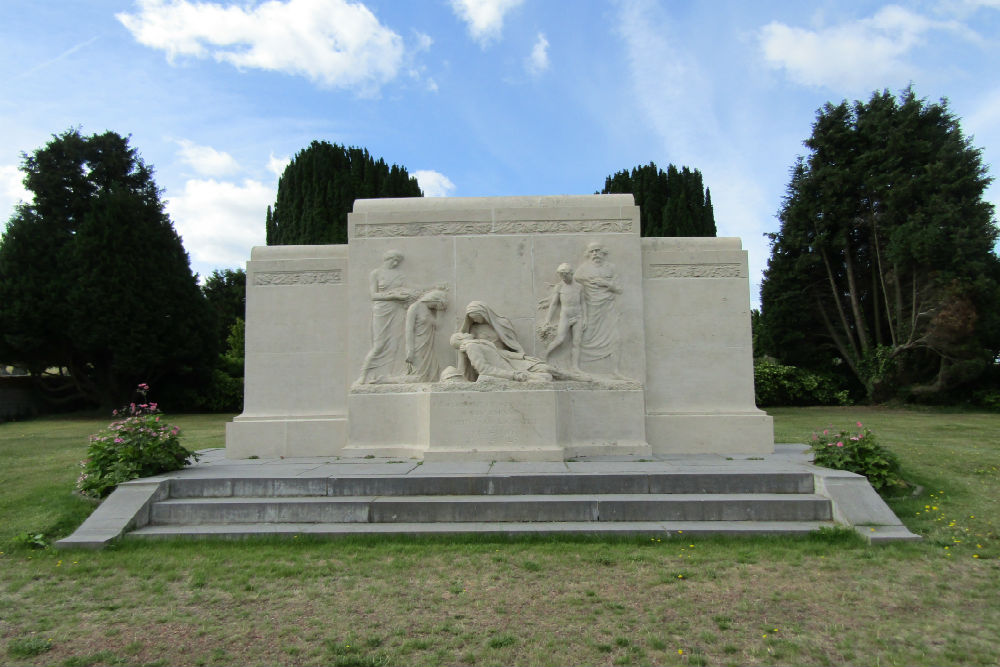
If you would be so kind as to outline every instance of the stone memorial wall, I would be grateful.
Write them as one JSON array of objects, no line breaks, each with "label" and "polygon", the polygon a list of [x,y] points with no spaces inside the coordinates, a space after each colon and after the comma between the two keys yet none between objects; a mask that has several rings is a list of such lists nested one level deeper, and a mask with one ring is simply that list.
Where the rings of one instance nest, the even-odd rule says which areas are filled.
[{"label": "stone memorial wall", "polygon": [[358,200],[349,218],[348,245],[254,247],[248,264],[245,410],[227,427],[227,456],[402,456],[436,460],[561,460],[577,456],[682,452],[768,452],[773,449],[772,420],[754,406],[747,261],[738,239],[639,238],[639,211],[630,195]]}]

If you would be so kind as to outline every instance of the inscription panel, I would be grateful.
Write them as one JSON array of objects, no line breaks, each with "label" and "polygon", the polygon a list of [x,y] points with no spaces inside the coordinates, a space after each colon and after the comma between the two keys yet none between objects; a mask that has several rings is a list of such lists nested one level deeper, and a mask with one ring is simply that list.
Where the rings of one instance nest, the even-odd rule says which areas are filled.
[{"label": "inscription panel", "polygon": [[285,286],[331,284],[342,284],[342,269],[331,269],[329,270],[295,271],[271,271],[254,273],[253,284],[259,286]]},{"label": "inscription panel", "polygon": [[355,224],[354,231],[354,238],[390,238],[432,236],[518,235],[523,234],[609,233],[632,233],[634,222],[630,219],[607,219],[605,220],[526,220],[493,222],[459,222]]},{"label": "inscription panel", "polygon": [[555,445],[557,441],[555,391],[511,391],[434,392],[430,396],[430,444],[444,449],[463,448],[479,450],[495,448],[505,449]]},{"label": "inscription panel", "polygon": [[711,264],[650,264],[646,266],[645,277],[650,279],[665,278],[738,278],[743,277],[742,265],[738,263],[715,263]]},{"label": "inscription panel", "polygon": [[475,434],[476,445],[484,445],[488,446],[501,445],[509,446],[515,443],[514,433],[510,427],[511,412],[498,405],[478,405],[473,404],[461,406],[461,410],[449,410],[450,424],[467,433]]}]

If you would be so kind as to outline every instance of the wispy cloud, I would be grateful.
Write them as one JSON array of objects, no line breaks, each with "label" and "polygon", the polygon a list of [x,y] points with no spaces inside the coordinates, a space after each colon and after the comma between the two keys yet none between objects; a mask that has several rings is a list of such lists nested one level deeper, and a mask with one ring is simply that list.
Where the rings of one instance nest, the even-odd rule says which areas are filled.
[{"label": "wispy cloud", "polygon": [[539,33],[530,55],[525,62],[525,66],[528,73],[533,76],[538,76],[550,68],[550,62],[548,54],[549,43],[546,37],[543,33]]},{"label": "wispy cloud", "polygon": [[30,76],[41,70],[59,62],[99,40],[100,36],[98,35],[75,45],[56,56],[33,66],[27,70],[15,76],[14,79],[22,79]]},{"label": "wispy cloud", "polygon": [[443,197],[448,196],[455,190],[456,186],[448,177],[441,173],[433,170],[418,170],[413,173],[421,189],[427,197]]},{"label": "wispy cloud", "polygon": [[451,6],[457,17],[466,23],[470,34],[484,48],[491,42],[500,38],[505,17],[510,11],[522,4],[524,0],[451,0]]},{"label": "wispy cloud", "polygon": [[920,70],[906,58],[914,49],[926,43],[932,32],[944,30],[959,34],[970,40],[979,40],[975,33],[959,22],[933,20],[898,5],[888,5],[870,17],[813,30],[773,21],[759,30],[758,37],[765,61],[773,68],[784,70],[790,80],[801,85],[830,88],[841,93],[860,93],[883,87],[887,81],[902,85],[918,76]]},{"label": "wispy cloud", "polygon": [[624,43],[631,86],[640,109],[652,125],[652,129],[660,136],[675,160],[695,164],[697,156],[716,151],[718,136],[709,77],[703,72],[692,55],[677,47],[678,39],[672,34],[675,30],[658,5],[646,0],[633,0],[620,3],[617,30]]},{"label": "wispy cloud", "polygon": [[619,3],[616,31],[623,42],[632,97],[646,127],[651,131],[647,157],[665,169],[668,163],[700,169],[712,193],[713,205],[720,236],[740,236],[750,255],[750,269],[758,276],[768,257],[767,245],[762,236],[773,219],[774,203],[769,201],[756,171],[761,165],[751,157],[755,148],[737,144],[733,132],[720,129],[718,107],[732,103],[731,91],[713,89],[713,78],[705,72],[695,53],[684,47],[683,27],[650,0],[626,0]]},{"label": "wispy cloud", "polygon": [[395,78],[404,64],[406,54],[403,40],[397,33],[383,25],[365,5],[344,0],[272,0],[256,6],[182,0],[139,0],[136,13],[119,12],[116,17],[140,43],[165,52],[170,60],[183,56],[210,58],[242,68],[253,68],[303,76],[325,87],[354,89],[363,95],[374,95],[385,84]]}]

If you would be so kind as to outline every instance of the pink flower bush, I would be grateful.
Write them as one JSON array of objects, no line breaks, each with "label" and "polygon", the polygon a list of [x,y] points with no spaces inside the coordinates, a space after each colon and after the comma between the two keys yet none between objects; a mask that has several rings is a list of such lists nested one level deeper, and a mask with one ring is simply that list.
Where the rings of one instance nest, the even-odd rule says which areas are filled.
[{"label": "pink flower bush", "polygon": [[[77,489],[85,495],[100,498],[111,492],[118,484],[131,479],[150,476],[184,467],[190,461],[197,460],[197,455],[180,445],[178,428],[161,422],[156,403],[131,403],[128,407],[112,412],[119,419],[111,423],[101,432],[90,436],[87,457],[80,464],[83,470],[76,483]],[[149,387],[144,383],[139,385],[137,391],[144,399]]]},{"label": "pink flower bush", "polygon": [[814,433],[810,446],[814,455],[814,465],[853,472],[866,476],[873,487],[881,493],[893,489],[905,488],[907,484],[903,479],[898,461],[892,453],[880,445],[871,430],[863,427],[861,422],[857,422],[858,428],[863,429],[856,434],[843,430],[831,435],[831,429],[824,429],[821,435]]}]

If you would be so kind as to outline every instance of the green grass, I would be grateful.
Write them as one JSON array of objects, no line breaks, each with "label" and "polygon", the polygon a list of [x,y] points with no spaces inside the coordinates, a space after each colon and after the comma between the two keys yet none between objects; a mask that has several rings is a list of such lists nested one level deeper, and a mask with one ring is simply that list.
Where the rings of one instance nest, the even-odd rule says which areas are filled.
[{"label": "green grass", "polygon": [[[386,539],[123,543],[103,552],[38,550],[17,543],[17,535],[44,533],[49,540],[68,534],[92,507],[70,492],[88,436],[108,420],[58,418],[0,425],[0,513],[0,663],[68,665],[149,664],[189,665],[254,664],[294,665],[715,664],[997,664],[1000,660],[1000,551],[996,525],[1000,492],[1000,415],[943,411],[808,408],[773,410],[778,442],[805,441],[813,430],[865,423],[900,457],[907,477],[924,488],[919,497],[893,500],[892,505],[911,529],[929,537],[921,543],[869,547],[848,531],[831,531],[802,538],[626,540],[602,539]],[[183,415],[169,420],[182,428],[189,448],[221,447],[226,416]]]}]

